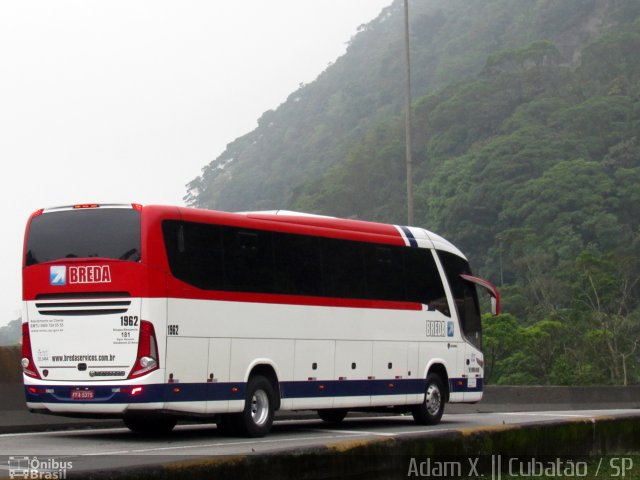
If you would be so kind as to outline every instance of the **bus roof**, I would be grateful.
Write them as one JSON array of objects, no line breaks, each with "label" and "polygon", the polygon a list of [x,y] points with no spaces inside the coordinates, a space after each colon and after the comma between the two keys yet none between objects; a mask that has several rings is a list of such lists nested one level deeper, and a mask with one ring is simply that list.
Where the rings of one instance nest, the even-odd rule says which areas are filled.
[{"label": "bus roof", "polygon": [[326,227],[330,225],[334,228],[351,230],[366,233],[380,233],[379,226],[383,226],[387,228],[393,228],[396,232],[400,229],[409,229],[414,238],[432,244],[435,249],[450,252],[466,259],[465,255],[456,247],[450,242],[441,236],[423,228],[415,227],[405,227],[366,221],[350,219],[343,219],[335,217],[284,210],[241,212],[240,214],[246,215],[251,218],[257,218],[274,221],[283,221],[289,223],[303,223],[310,226]]},{"label": "bus roof", "polygon": [[243,218],[248,219],[257,228],[268,228],[269,223],[287,224],[330,232],[331,231],[350,232],[355,240],[359,236],[365,237],[394,238],[393,243],[433,248],[449,252],[466,259],[463,253],[450,242],[439,235],[420,227],[408,227],[353,219],[349,219],[285,210],[253,211],[232,213],[228,212],[187,207],[182,207],[155,205],[142,206],[136,203],[87,203],[42,209],[35,213],[48,213],[67,210],[95,208],[133,208],[139,210],[153,211],[173,216],[177,213],[185,220],[200,221],[223,221],[238,224],[244,223]]}]

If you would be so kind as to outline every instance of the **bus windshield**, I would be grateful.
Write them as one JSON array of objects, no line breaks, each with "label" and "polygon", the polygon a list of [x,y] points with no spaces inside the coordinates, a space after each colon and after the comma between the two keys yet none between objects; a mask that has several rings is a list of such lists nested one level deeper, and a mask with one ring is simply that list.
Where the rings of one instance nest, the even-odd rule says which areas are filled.
[{"label": "bus windshield", "polygon": [[141,258],[140,253],[140,212],[134,209],[124,208],[94,208],[88,209],[66,210],[44,213],[33,218],[28,232],[26,250],[25,266],[69,258],[83,258],[96,257],[138,262]]},{"label": "bus windshield", "polygon": [[461,275],[470,275],[471,271],[468,262],[464,259],[451,253],[439,251],[438,254],[442,263],[451,288],[463,332],[466,338],[475,346],[481,348],[482,329],[479,303],[475,285],[465,280]]}]

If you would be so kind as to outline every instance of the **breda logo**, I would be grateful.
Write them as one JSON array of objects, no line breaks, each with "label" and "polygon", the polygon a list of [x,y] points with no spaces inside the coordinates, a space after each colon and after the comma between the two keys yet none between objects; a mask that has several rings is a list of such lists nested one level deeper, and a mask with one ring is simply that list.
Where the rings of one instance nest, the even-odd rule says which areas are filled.
[{"label": "breda logo", "polygon": [[62,286],[66,285],[66,266],[50,266],[50,284],[53,286]]},{"label": "breda logo", "polygon": [[109,265],[104,265],[102,266],[68,266],[68,283],[73,284],[100,283],[111,283],[111,275]]}]

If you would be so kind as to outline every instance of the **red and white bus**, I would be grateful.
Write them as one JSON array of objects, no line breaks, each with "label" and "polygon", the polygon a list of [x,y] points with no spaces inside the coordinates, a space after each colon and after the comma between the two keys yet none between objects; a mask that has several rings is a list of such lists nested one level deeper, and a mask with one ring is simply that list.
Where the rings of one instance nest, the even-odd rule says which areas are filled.
[{"label": "red and white bus", "polygon": [[484,362],[480,349],[481,327],[476,284],[489,292],[499,310],[499,293],[490,283],[472,276],[465,256],[448,241],[424,229],[285,212],[229,213],[180,207],[109,204],[86,204],[37,210],[29,220],[25,235],[23,267],[23,369],[27,406],[32,411],[71,416],[122,417],[131,430],[141,432],[169,432],[182,416],[214,417],[223,432],[261,437],[270,430],[275,410],[317,410],[323,420],[339,423],[350,410],[410,411],[418,423],[433,424],[440,420],[446,402],[477,402],[482,398]]}]

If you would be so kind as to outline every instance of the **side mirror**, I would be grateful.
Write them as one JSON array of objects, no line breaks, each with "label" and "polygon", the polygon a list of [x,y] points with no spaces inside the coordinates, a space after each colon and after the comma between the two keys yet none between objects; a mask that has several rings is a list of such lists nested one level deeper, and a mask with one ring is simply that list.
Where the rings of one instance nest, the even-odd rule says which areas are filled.
[{"label": "side mirror", "polygon": [[501,313],[500,296],[498,289],[494,285],[487,281],[478,277],[470,275],[464,274],[460,274],[460,277],[467,281],[480,287],[488,293],[491,297],[491,312],[493,315],[497,315]]}]

